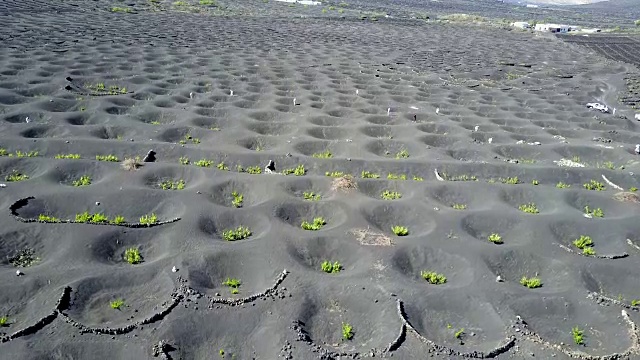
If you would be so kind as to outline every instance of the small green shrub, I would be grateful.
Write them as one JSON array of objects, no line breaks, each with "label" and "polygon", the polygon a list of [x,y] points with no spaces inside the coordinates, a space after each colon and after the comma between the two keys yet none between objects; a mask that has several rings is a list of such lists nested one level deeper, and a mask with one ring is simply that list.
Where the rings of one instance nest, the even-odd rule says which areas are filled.
[{"label": "small green shrub", "polygon": [[538,288],[542,286],[542,283],[540,278],[534,277],[528,278],[525,276],[523,276],[520,281],[520,284],[526,287],[531,289],[534,288]]},{"label": "small green shrub", "polygon": [[190,163],[190,162],[189,158],[182,156],[184,157],[180,157],[179,160],[180,164],[185,165],[189,165]]},{"label": "small green shrub", "polygon": [[304,176],[306,172],[305,166],[301,164],[293,168],[284,170],[283,173],[285,175],[293,174],[296,176]]},{"label": "small green shrub", "polygon": [[345,175],[344,172],[336,171],[332,172],[325,172],[325,176],[337,178],[341,177]]},{"label": "small green shrub", "polygon": [[143,215],[139,220],[141,225],[142,224],[149,225],[157,223],[157,217],[155,213],[153,213],[149,215]]},{"label": "small green shrub", "polygon": [[61,221],[59,219],[52,216],[47,215],[43,214],[40,214],[38,218],[38,219],[41,222],[54,223]]},{"label": "small green shrub", "polygon": [[423,270],[422,272],[421,270],[421,277],[429,283],[434,285],[438,285],[443,284],[447,282],[447,279],[445,275],[432,271],[427,271]]},{"label": "small green shrub", "polygon": [[72,183],[72,185],[78,187],[82,186],[86,186],[90,185],[92,181],[90,177],[86,175],[82,175],[78,180],[74,180]]},{"label": "small green shrub", "polygon": [[519,206],[519,210],[520,210],[526,213],[535,214],[539,213],[539,211],[535,203],[527,203],[529,204],[524,204]]},{"label": "small green shrub", "polygon": [[584,331],[580,329],[576,326],[577,327],[573,327],[571,331],[574,342],[577,345],[584,345]]},{"label": "small green shrub", "polygon": [[364,178],[371,178],[375,179],[380,178],[380,175],[378,174],[363,170],[361,174],[361,177]]},{"label": "small green shrub", "polygon": [[237,191],[233,191],[232,194],[233,197],[232,204],[234,207],[238,208],[242,207],[243,203],[243,195],[238,193]]},{"label": "small green shrub", "polygon": [[203,159],[202,159],[195,162],[194,165],[201,167],[207,167],[207,168],[212,166],[213,162],[211,160]]},{"label": "small green shrub", "polygon": [[304,192],[303,194],[303,198],[306,200],[313,201],[317,201],[321,199],[321,195],[314,192],[308,191],[310,192]]},{"label": "small green shrub", "polygon": [[400,236],[406,236],[410,233],[409,232],[408,228],[403,226],[395,225],[396,226],[392,226],[392,231],[395,235]]},{"label": "small green shrub", "polygon": [[212,6],[216,5],[216,2],[213,0],[200,0],[199,3],[200,5],[207,6]]},{"label": "small green shrub", "polygon": [[5,178],[6,181],[11,182],[15,182],[24,181],[29,179],[29,176],[25,174],[23,174],[16,170],[13,170],[11,174],[7,175]]},{"label": "small green shrub", "polygon": [[500,244],[504,243],[503,242],[502,237],[497,233],[493,233],[488,236],[488,240],[493,243]]},{"label": "small green shrub", "polygon": [[342,269],[342,265],[337,261],[333,262],[333,263],[329,261],[323,261],[321,265],[322,272],[323,271],[327,273],[339,273]]},{"label": "small green shrub", "polygon": [[463,328],[459,330],[454,333],[454,337],[457,339],[461,339],[464,334],[464,328]]},{"label": "small green shrub", "polygon": [[162,181],[159,185],[161,189],[166,190],[183,190],[186,186],[186,182],[181,179],[177,181],[170,180]]},{"label": "small green shrub", "polygon": [[596,254],[596,253],[593,247],[585,247],[581,250],[583,250],[583,255],[588,256],[595,256]]},{"label": "small green shrub", "polygon": [[406,174],[396,174],[390,173],[387,175],[387,179],[394,180],[406,180],[407,178]]},{"label": "small green shrub", "polygon": [[454,203],[453,205],[452,203],[452,208],[458,210],[463,210],[467,209],[467,205],[465,204],[460,204]]},{"label": "small green shrub", "polygon": [[124,307],[124,300],[120,299],[117,299],[110,302],[110,305],[112,309],[120,310],[123,305]]},{"label": "small green shrub", "polygon": [[634,306],[640,306],[640,299],[635,299],[631,301],[631,305]]},{"label": "small green shrub", "polygon": [[126,222],[125,218],[122,216],[118,215],[116,216],[115,216],[113,220],[110,221],[110,224],[114,224],[117,225],[122,224]]},{"label": "small green shrub", "polygon": [[346,323],[342,323],[342,336],[343,340],[351,340],[354,336],[354,330],[352,326],[350,324]]},{"label": "small green shrub", "polygon": [[224,171],[229,171],[229,167],[223,162],[220,163],[216,165],[217,169]]},{"label": "small green shrub", "polygon": [[414,181],[424,181],[423,177],[418,176],[414,175],[413,178]]},{"label": "small green shrub", "polygon": [[566,188],[570,188],[571,185],[566,184],[562,182],[558,182],[556,185],[556,187],[562,189]]},{"label": "small green shrub", "polygon": [[580,238],[573,241],[573,245],[582,250],[586,247],[590,247],[593,246],[594,242],[593,241],[590,237],[585,235],[581,235]]},{"label": "small green shrub", "polygon": [[321,152],[312,154],[312,157],[317,158],[322,158],[326,159],[328,158],[332,158],[332,153],[328,150],[323,151],[325,152]]},{"label": "small green shrub", "polygon": [[111,8],[111,12],[120,12],[129,13],[133,11],[129,8],[126,8],[114,6],[114,7]]},{"label": "small green shrub", "polygon": [[395,155],[396,159],[404,159],[409,158],[410,154],[409,153],[406,149],[404,149],[400,151]]},{"label": "small green shrub", "polygon": [[262,171],[261,167],[257,166],[251,166],[253,167],[248,167],[246,168],[246,172],[250,174],[261,174],[262,172]]},{"label": "small green shrub", "polygon": [[590,180],[589,183],[587,183],[583,184],[584,188],[588,190],[603,191],[605,190],[605,188],[604,184],[599,182],[595,180]]},{"label": "small green shrub", "polygon": [[117,156],[113,155],[96,155],[96,160],[100,161],[115,162],[119,162],[119,160]]},{"label": "small green shrub", "polygon": [[239,279],[231,278],[227,278],[223,283],[223,284],[231,289],[231,293],[234,294],[238,294],[239,292],[239,288],[241,285],[241,280]]},{"label": "small green shrub", "polygon": [[602,209],[600,208],[592,209],[588,207],[590,206],[585,206],[584,210],[585,214],[589,214],[593,216],[594,217],[600,217],[600,218],[604,217],[604,213]]},{"label": "small green shrub", "polygon": [[639,189],[636,187],[631,187],[629,190],[629,191],[634,192],[635,192]]},{"label": "small green shrub", "polygon": [[532,180],[532,185],[539,185],[539,181],[537,180]]},{"label": "small green shrub", "polygon": [[319,230],[327,223],[323,217],[317,217],[313,219],[313,223],[309,223],[309,222],[305,220],[301,224],[302,229],[306,230],[310,230],[314,231]]},{"label": "small green shrub", "polygon": [[449,177],[447,174],[442,174],[442,176],[445,180],[452,181],[477,181],[477,177],[475,176],[469,176],[465,174],[456,176]]},{"label": "small green shrub", "polygon": [[55,154],[55,159],[79,159],[81,158],[79,154],[57,154],[56,156]]},{"label": "small green shrub", "polygon": [[519,184],[520,182],[517,176],[516,177],[512,177],[502,178],[500,179],[502,183],[507,184]]},{"label": "small green shrub", "polygon": [[1,317],[0,318],[0,327],[4,327],[8,326],[8,318],[7,316],[3,316]]},{"label": "small green shrub", "polygon": [[90,222],[95,223],[104,223],[108,222],[108,217],[105,215],[101,213],[96,213],[91,216]]},{"label": "small green shrub", "polygon": [[142,257],[138,248],[129,248],[127,250],[126,248],[124,255],[124,259],[130,264],[137,264],[141,262],[142,261]]},{"label": "small green shrub", "polygon": [[235,229],[231,229],[223,231],[223,238],[227,241],[233,241],[242,240],[247,238],[252,235],[252,233],[249,229],[248,227],[240,226],[239,226]]},{"label": "small green shrub", "polygon": [[398,199],[402,197],[402,194],[396,191],[384,190],[381,194],[381,198],[385,200],[394,200]]}]

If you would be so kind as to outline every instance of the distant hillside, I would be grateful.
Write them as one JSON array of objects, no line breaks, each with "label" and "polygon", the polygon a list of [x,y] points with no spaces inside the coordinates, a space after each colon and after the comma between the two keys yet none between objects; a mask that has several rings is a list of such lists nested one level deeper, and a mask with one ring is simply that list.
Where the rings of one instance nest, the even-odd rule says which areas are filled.
[{"label": "distant hillside", "polygon": [[[523,0],[506,0],[510,3],[528,4],[551,5],[583,5],[594,4],[600,2],[607,1],[609,0],[527,0],[529,1]],[[630,0],[633,1],[638,1],[636,0]]]}]

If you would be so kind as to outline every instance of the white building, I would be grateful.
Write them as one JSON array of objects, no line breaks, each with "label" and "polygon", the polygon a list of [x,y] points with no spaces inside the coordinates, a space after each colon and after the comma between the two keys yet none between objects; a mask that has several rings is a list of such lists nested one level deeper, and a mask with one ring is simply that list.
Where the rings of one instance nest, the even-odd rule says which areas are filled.
[{"label": "white building", "polygon": [[537,31],[556,33],[565,33],[578,30],[578,28],[574,26],[565,25],[553,24],[536,24],[535,29]]},{"label": "white building", "polygon": [[529,29],[531,27],[529,23],[527,22],[515,22],[511,24],[513,25],[511,26],[518,28],[525,29]]}]

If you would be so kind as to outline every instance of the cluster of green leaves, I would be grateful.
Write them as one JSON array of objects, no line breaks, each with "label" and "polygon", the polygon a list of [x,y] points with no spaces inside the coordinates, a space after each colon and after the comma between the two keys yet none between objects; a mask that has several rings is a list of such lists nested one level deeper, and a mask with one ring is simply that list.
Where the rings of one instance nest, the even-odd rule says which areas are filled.
[{"label": "cluster of green leaves", "polygon": [[457,339],[461,339],[464,334],[464,328],[461,328],[461,329],[457,331],[454,333],[454,337]]},{"label": "cluster of green leaves", "polygon": [[402,197],[402,194],[396,191],[384,190],[381,194],[381,198],[384,200],[394,200],[398,199]]},{"label": "cluster of green leaves", "polygon": [[[213,163],[211,160],[203,159],[202,159],[195,162],[194,161],[194,165],[201,167],[211,167]],[[188,162],[188,159],[187,160]]]},{"label": "cluster of green leaves", "polygon": [[351,340],[354,336],[354,331],[353,326],[347,323],[342,323],[342,336],[343,340]]},{"label": "cluster of green leaves", "polygon": [[238,294],[239,292],[239,288],[241,285],[241,280],[239,279],[231,278],[227,278],[222,284],[231,288],[231,293],[234,294]]},{"label": "cluster of green leaves", "polygon": [[488,236],[488,240],[493,243],[500,244],[504,243],[503,242],[502,237],[497,233],[493,233]]},{"label": "cluster of green leaves", "polygon": [[588,190],[603,191],[606,189],[603,183],[599,182],[595,180],[590,180],[589,183],[587,183],[583,184],[584,188]]},{"label": "cluster of green leaves", "polygon": [[200,0],[199,3],[200,5],[207,6],[217,6],[216,2],[213,0]]},{"label": "cluster of green leaves", "polygon": [[128,13],[132,12],[131,8],[126,8],[114,6],[114,7],[111,8],[111,12],[121,12]]},{"label": "cluster of green leaves", "polygon": [[566,188],[570,188],[571,186],[571,185],[563,183],[564,182],[558,182],[556,185],[556,187],[562,189]]},{"label": "cluster of green leaves", "polygon": [[82,157],[78,154],[57,154],[56,156],[55,154],[55,159],[79,159]]},{"label": "cluster of green leaves", "polygon": [[44,214],[40,214],[37,221],[51,223],[55,223],[60,222],[60,219],[59,219],[55,217]]},{"label": "cluster of green leaves", "polygon": [[178,142],[183,145],[188,143],[189,142],[193,143],[194,144],[198,144],[200,143],[200,139],[196,138],[189,134],[186,134],[183,139],[182,139]]},{"label": "cluster of green leaves", "polygon": [[186,186],[186,182],[182,179],[181,179],[177,181],[169,180],[162,181],[159,185],[163,190],[183,190]]},{"label": "cluster of green leaves", "polygon": [[303,192],[303,198],[306,200],[313,201],[317,201],[321,199],[321,195],[317,193],[310,191],[306,192]]},{"label": "cluster of green leaves", "polygon": [[329,177],[332,177],[337,178],[341,177],[345,175],[344,172],[338,171],[335,171],[331,172],[325,172],[325,175]]},{"label": "cluster of green leaves", "polygon": [[539,181],[534,179],[533,181],[532,179],[532,185],[539,185]]},{"label": "cluster of green leaves", "polygon": [[190,164],[190,160],[186,157],[183,156],[179,158],[179,160],[180,164],[184,165],[188,165]]},{"label": "cluster of green leaves", "polygon": [[527,204],[523,204],[519,206],[519,210],[523,211],[523,212],[531,214],[535,214],[539,213],[539,211],[535,203],[529,203]]},{"label": "cluster of green leaves", "polygon": [[501,178],[500,181],[505,184],[519,184],[520,182],[517,176],[515,177],[513,177]]},{"label": "cluster of green leaves", "polygon": [[157,214],[153,213],[148,215],[143,215],[139,220],[140,224],[151,225],[157,223],[157,219],[158,221]]},{"label": "cluster of green leaves", "polygon": [[109,217],[101,213],[97,213],[93,214],[88,212],[89,211],[84,211],[86,212],[76,214],[75,218],[75,222],[80,223],[108,223],[109,221]]},{"label": "cluster of green leaves", "polygon": [[17,182],[27,180],[29,179],[29,176],[20,172],[16,170],[13,170],[12,173],[8,174],[5,178],[6,181],[13,182]]},{"label": "cluster of green leaves", "polygon": [[573,327],[571,331],[574,342],[577,345],[584,345],[584,330],[581,330],[579,327],[575,326],[577,327]]},{"label": "cluster of green leaves", "polygon": [[3,327],[8,326],[9,322],[8,323],[8,318],[7,316],[3,316],[1,317],[0,318],[0,327]]},{"label": "cluster of green leaves", "polygon": [[232,191],[232,198],[233,196],[232,205],[237,208],[238,208],[242,207],[243,203],[243,195],[239,193],[236,191]]},{"label": "cluster of green leaves", "polygon": [[286,169],[282,172],[284,175],[288,175],[293,173],[296,176],[304,176],[306,172],[306,170],[303,164],[300,164],[294,168]]},{"label": "cluster of green leaves", "polygon": [[342,269],[342,265],[337,261],[333,262],[329,261],[323,261],[321,265],[322,272],[323,271],[327,273],[339,273]]},{"label": "cluster of green leaves", "polygon": [[533,288],[537,288],[542,287],[542,283],[540,278],[536,277],[527,278],[526,276],[523,276],[520,281],[520,284],[526,287],[531,289]]},{"label": "cluster of green leaves", "polygon": [[101,161],[115,162],[119,162],[119,160],[117,156],[113,155],[96,155],[96,160]]},{"label": "cluster of green leaves", "polygon": [[223,162],[220,162],[220,163],[216,165],[217,169],[224,171],[229,171],[229,167]]},{"label": "cluster of green leaves", "polygon": [[397,225],[393,225],[395,226],[392,226],[392,231],[395,235],[400,236],[407,236],[409,233],[409,231],[407,227]]},{"label": "cluster of green leaves", "polygon": [[310,230],[314,231],[319,230],[327,223],[323,217],[317,217],[315,218],[314,218],[312,223],[308,222],[309,221],[304,220],[301,224],[302,229],[306,230]]},{"label": "cluster of green leaves", "polygon": [[451,176],[451,177],[446,174],[442,174],[442,176],[445,180],[450,181],[477,181],[477,177],[475,176],[471,176],[464,174],[463,175]]},{"label": "cluster of green leaves", "polygon": [[588,206],[585,206],[584,210],[585,214],[589,214],[593,216],[594,217],[600,217],[600,218],[604,217],[604,213],[602,209],[600,208],[592,209]]},{"label": "cluster of green leaves", "polygon": [[257,166],[250,166],[252,167],[247,167],[246,172],[250,174],[261,174],[262,172],[262,171],[261,167]]},{"label": "cluster of green leaves", "polygon": [[438,285],[443,284],[447,282],[447,278],[444,274],[440,274],[434,271],[430,271],[422,270],[421,273],[422,278],[428,282],[429,283],[434,285]]},{"label": "cluster of green leaves", "polygon": [[361,177],[364,178],[371,178],[375,179],[380,178],[380,175],[378,174],[363,170],[361,174]]},{"label": "cluster of green leaves", "polygon": [[[14,155],[19,158],[30,157],[34,157],[38,156],[39,152],[37,151],[21,152],[23,151],[17,150]],[[9,154],[9,156],[10,158],[12,154]]]},{"label": "cluster of green leaves", "polygon": [[409,153],[406,149],[404,149],[400,151],[395,155],[396,160],[397,159],[402,159],[409,158],[410,154]]},{"label": "cluster of green leaves", "polygon": [[125,261],[126,261],[130,264],[137,264],[141,262],[142,262],[142,257],[138,248],[129,248],[125,250],[124,257]]},{"label": "cluster of green leaves", "polygon": [[317,158],[322,158],[326,159],[328,158],[332,158],[333,155],[332,154],[329,150],[325,150],[325,151],[312,154],[312,157]]},{"label": "cluster of green leaves", "polygon": [[594,243],[592,239],[588,236],[584,235],[581,235],[580,238],[574,240],[573,243],[574,246],[579,249],[582,250],[584,255],[592,256],[595,255],[595,251],[593,248]]},{"label": "cluster of green leaves", "polygon": [[223,238],[227,241],[233,241],[242,240],[247,238],[252,235],[252,232],[248,229],[250,228],[246,227],[242,226],[239,226],[235,229],[230,229],[223,231]]},{"label": "cluster of green leaves", "polygon": [[72,184],[73,186],[78,187],[83,186],[87,186],[91,184],[92,182],[91,178],[87,175],[83,175],[78,179],[73,181]]},{"label": "cluster of green leaves", "polygon": [[387,179],[392,180],[405,180],[407,179],[407,175],[405,174],[397,174],[389,173],[388,172]]},{"label": "cluster of green leaves", "polygon": [[124,306],[124,300],[121,299],[117,299],[110,302],[110,304],[111,308],[117,310],[121,309],[122,306]]},{"label": "cluster of green leaves", "polygon": [[454,203],[452,206],[453,209],[459,210],[463,210],[467,209],[467,205],[466,204],[462,204]]}]

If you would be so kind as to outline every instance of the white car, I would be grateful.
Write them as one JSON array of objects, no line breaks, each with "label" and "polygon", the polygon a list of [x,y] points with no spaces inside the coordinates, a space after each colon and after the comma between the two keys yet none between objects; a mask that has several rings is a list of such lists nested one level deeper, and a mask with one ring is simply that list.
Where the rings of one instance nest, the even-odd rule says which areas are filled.
[{"label": "white car", "polygon": [[588,103],[586,104],[587,108],[591,108],[597,110],[598,110],[604,113],[608,113],[609,112],[609,108],[605,105],[598,103]]}]

